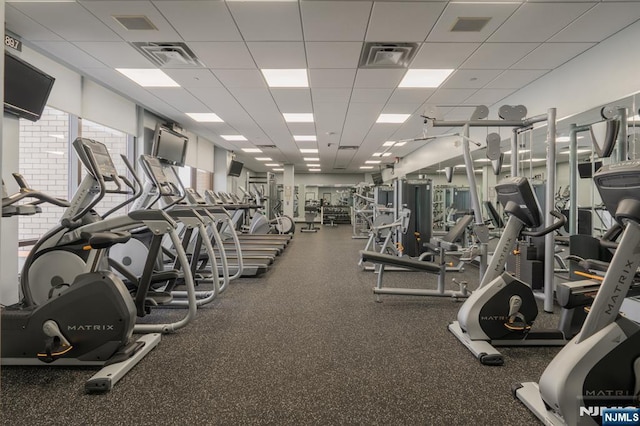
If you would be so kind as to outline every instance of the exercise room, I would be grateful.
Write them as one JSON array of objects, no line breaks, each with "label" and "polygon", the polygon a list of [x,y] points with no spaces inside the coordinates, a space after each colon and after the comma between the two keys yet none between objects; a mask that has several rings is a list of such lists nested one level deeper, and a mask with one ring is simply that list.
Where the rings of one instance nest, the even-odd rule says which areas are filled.
[{"label": "exercise room", "polygon": [[4,425],[43,425],[58,422],[73,425],[344,425],[640,425],[640,292],[635,280],[640,266],[640,63],[633,50],[640,37],[640,0],[518,0],[512,1],[396,0],[0,0],[6,47],[0,66],[4,112],[0,140],[3,199],[0,226],[0,417]]}]

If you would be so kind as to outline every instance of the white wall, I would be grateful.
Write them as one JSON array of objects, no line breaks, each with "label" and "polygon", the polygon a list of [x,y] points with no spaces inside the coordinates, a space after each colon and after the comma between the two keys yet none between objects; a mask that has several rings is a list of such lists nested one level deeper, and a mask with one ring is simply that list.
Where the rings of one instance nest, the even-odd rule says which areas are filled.
[{"label": "white wall", "polygon": [[[7,305],[18,302],[18,291],[19,287],[18,280],[18,216],[1,218],[1,228],[2,242],[0,249],[0,260],[2,267],[2,272],[0,276],[0,303]],[[17,192],[18,187],[11,173],[16,171],[19,155],[19,147],[17,143],[19,136],[19,119],[13,116],[5,115],[2,125],[2,177],[6,185],[9,194]]]}]

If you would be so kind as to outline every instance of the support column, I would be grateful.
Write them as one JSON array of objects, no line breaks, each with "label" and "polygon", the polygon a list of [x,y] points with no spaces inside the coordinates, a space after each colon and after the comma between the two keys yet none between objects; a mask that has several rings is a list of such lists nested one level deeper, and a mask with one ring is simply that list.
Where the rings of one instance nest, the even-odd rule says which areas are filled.
[{"label": "support column", "polygon": [[228,167],[230,160],[230,153],[226,149],[214,146],[214,190],[217,191],[227,192],[229,187],[227,179],[227,175]]},{"label": "support column", "polygon": [[[1,245],[0,250],[0,261],[2,273],[0,277],[0,302],[5,305],[9,305],[18,302],[19,298],[18,261],[18,216],[2,218],[0,224]],[[19,156],[19,118],[9,115],[5,115],[0,125],[0,132],[2,139],[1,171],[9,194],[17,192],[18,186],[12,176],[11,172],[18,172]],[[0,70],[5,69],[0,66]]]},{"label": "support column", "polygon": [[[554,208],[554,201],[556,181],[556,109],[552,108],[548,110],[547,127],[547,178],[545,200],[545,227],[549,227],[554,223],[555,219],[550,213]],[[553,313],[554,297],[554,278],[555,258],[554,260],[555,248],[554,233],[552,232],[545,236],[544,277],[544,312]]]},{"label": "support column", "polygon": [[290,164],[284,164],[283,181],[283,214],[292,218],[294,217],[294,200],[295,194],[294,165]]}]

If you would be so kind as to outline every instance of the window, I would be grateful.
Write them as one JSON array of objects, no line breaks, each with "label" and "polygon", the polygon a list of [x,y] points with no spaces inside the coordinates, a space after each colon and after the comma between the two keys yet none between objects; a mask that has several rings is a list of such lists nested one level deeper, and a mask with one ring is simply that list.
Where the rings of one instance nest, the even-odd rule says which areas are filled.
[{"label": "window", "polygon": [[[83,138],[92,139],[104,143],[107,147],[110,153],[117,171],[122,175],[126,176],[133,182],[132,176],[130,177],[124,162],[121,157],[121,155],[128,156],[131,137],[125,133],[93,122],[85,119],[81,119],[80,134]],[[125,200],[124,195],[114,194],[107,194],[104,198],[98,205],[96,210],[102,215],[112,208],[121,203]],[[129,205],[126,205],[115,214],[123,214],[128,211]],[[80,176],[84,177],[87,171],[83,169]]]},{"label": "window", "polygon": [[[19,161],[18,170],[24,177],[33,189],[42,191],[51,196],[68,199],[69,165],[69,114],[52,108],[46,107],[40,120],[36,122],[20,119],[19,124],[20,129],[19,144]],[[31,216],[19,216],[19,240],[36,239],[58,224],[65,209],[47,204],[41,204],[42,213]]]}]

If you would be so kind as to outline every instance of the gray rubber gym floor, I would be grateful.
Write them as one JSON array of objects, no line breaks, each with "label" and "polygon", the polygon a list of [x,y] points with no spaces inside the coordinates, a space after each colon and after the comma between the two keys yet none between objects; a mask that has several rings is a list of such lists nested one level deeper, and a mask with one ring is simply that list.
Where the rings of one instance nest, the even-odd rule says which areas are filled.
[{"label": "gray rubber gym floor", "polygon": [[[558,348],[505,348],[506,366],[484,367],[447,331],[447,323],[455,318],[459,304],[449,299],[385,296],[382,303],[375,303],[372,291],[376,276],[357,267],[358,252],[366,240],[351,240],[349,225],[332,228],[323,227],[317,234],[296,233],[293,242],[268,273],[257,279],[241,279],[209,306],[200,310],[194,323],[175,334],[163,337],[162,343],[106,395],[86,395],[82,383],[93,374],[91,369],[2,367],[1,384],[2,420],[5,425],[63,424],[68,425],[319,424],[381,424],[518,425],[537,424],[536,420],[509,392],[515,382],[537,380]],[[386,273],[389,285],[435,286],[435,278],[419,273]],[[477,270],[469,267],[465,273],[448,275],[469,279],[471,288],[477,286]],[[553,324],[556,316],[540,313],[542,323]],[[177,316],[175,309],[164,315]]]}]

